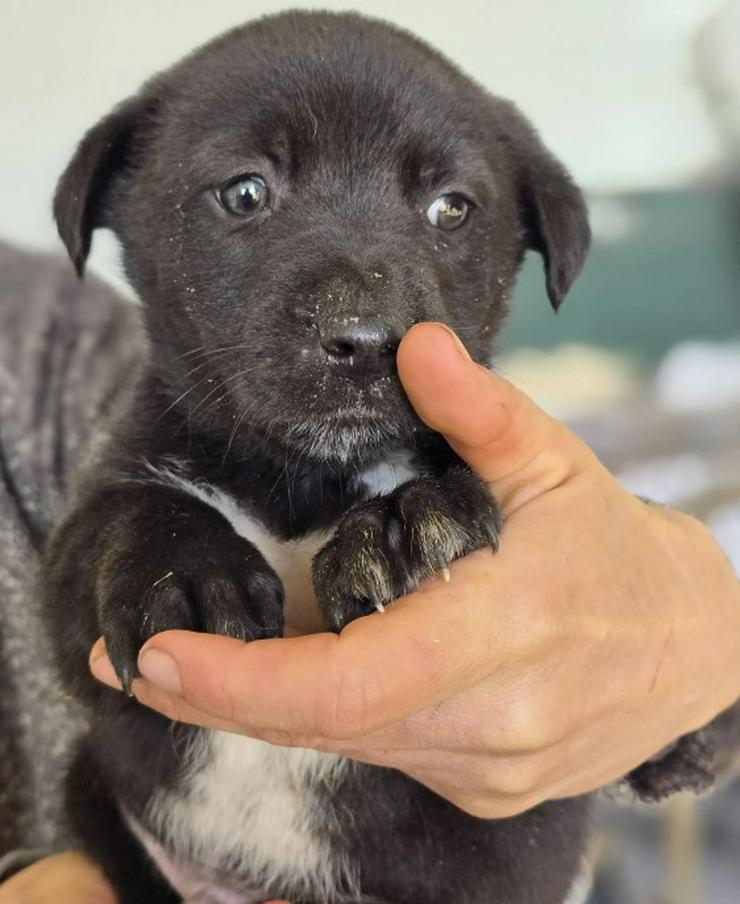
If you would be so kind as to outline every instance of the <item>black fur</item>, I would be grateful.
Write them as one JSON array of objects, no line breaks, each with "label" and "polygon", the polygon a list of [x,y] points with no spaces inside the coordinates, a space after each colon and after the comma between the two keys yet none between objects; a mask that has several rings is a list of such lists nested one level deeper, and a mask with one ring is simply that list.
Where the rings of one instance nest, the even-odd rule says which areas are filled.
[{"label": "black fur", "polygon": [[[494,500],[444,443],[419,423],[387,361],[371,378],[355,369],[326,339],[351,322],[366,336],[399,336],[419,320],[442,320],[457,330],[475,360],[486,364],[525,250],[542,253],[551,305],[557,308],[580,269],[590,240],[583,197],[512,104],[490,96],[422,43],[389,26],[352,15],[290,13],[250,24],[221,37],[146,85],[87,133],[59,185],[54,206],[59,232],[81,274],[95,227],[110,226],[122,241],[127,275],[140,296],[151,345],[148,370],[51,542],[46,559],[48,617],[70,690],[95,707],[95,728],[78,759],[75,775],[92,774],[87,811],[76,823],[127,901],[168,900],[156,876],[150,891],[125,881],[113,846],[95,828],[114,801],[145,823],[147,799],[158,786],[177,783],[183,760],[170,744],[168,722],[94,683],[86,671],[89,646],[101,633],[126,688],[135,675],[137,651],[146,638],[167,627],[187,627],[252,639],[281,633],[282,584],[261,553],[208,504],[155,477],[153,470],[185,467],[187,479],[227,493],[283,540],[340,524],[314,565],[315,591],[335,629],[413,587],[456,556],[498,540],[500,522]],[[334,841],[360,869],[363,899],[406,904],[458,901],[462,904],[561,904],[576,873],[586,833],[586,801],[554,803],[502,823],[473,819],[396,772],[360,766],[325,801],[340,829]],[[413,456],[424,476],[370,502],[357,473],[400,451]],[[262,175],[270,191],[269,207],[252,218],[235,218],[218,203],[217,189],[243,173]],[[470,199],[473,208],[463,226],[450,233],[433,227],[424,213],[435,197],[452,191]],[[356,557],[369,552],[381,562],[391,592],[363,583]],[[431,521],[439,528],[432,547],[417,540]],[[293,889],[270,886],[264,893],[288,897]]]}]

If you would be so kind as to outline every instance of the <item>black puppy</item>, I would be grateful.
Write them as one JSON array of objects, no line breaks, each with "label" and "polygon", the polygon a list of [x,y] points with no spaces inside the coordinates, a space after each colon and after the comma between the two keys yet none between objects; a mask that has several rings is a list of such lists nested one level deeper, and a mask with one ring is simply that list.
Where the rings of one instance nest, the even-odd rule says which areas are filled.
[{"label": "black puppy", "polygon": [[413,414],[394,371],[395,350],[406,329],[420,320],[444,321],[459,331],[474,359],[486,363],[524,252],[533,248],[544,256],[549,298],[556,309],[581,268],[590,240],[580,191],[512,104],[490,96],[427,46],[393,27],[351,15],[289,13],[247,25],[221,37],[146,85],[87,133],[59,185],[54,207],[60,233],[80,274],[96,227],[110,226],[122,241],[127,275],[141,298],[152,351],[136,393],[82,478],[70,512],[55,534],[46,561],[48,614],[69,688],[91,706],[91,727],[69,779],[69,805],[78,833],[116,885],[123,902],[259,902],[273,896],[314,904],[375,901],[390,904],[561,904],[574,901],[589,805],[582,799],[549,804],[514,819],[489,822],[468,816],[398,772],[172,723],[92,681],[87,672],[88,649],[101,632],[121,682],[130,691],[141,643],[164,628],[191,628],[249,640],[280,635],[285,610],[299,612],[316,600],[333,630],[392,601],[473,548],[498,545],[500,518],[489,492]]}]

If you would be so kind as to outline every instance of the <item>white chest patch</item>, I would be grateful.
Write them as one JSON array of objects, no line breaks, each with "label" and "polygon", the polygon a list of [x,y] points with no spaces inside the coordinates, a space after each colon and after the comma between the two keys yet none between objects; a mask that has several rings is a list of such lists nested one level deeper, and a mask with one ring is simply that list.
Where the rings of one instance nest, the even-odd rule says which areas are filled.
[{"label": "white chest patch", "polygon": [[169,863],[170,880],[183,886],[178,891],[192,895],[195,885],[214,896],[216,889],[231,889],[235,900],[248,900],[257,892],[276,882],[295,896],[331,900],[339,890],[352,894],[356,885],[347,865],[333,852],[326,832],[328,815],[325,800],[330,788],[352,764],[340,757],[308,750],[275,747],[264,742],[222,732],[203,732],[193,752],[187,776],[178,791],[162,791],[150,802],[146,823],[173,855],[176,865]]},{"label": "white chest patch", "polygon": [[414,466],[410,455],[400,453],[360,472],[358,476],[358,482],[364,486],[368,495],[372,496],[390,493],[401,484],[415,477],[420,473],[419,468]]},{"label": "white chest patch", "polygon": [[590,892],[593,882],[592,867],[586,862],[584,862],[582,869],[576,878],[566,899],[562,904],[585,904],[587,898]]}]

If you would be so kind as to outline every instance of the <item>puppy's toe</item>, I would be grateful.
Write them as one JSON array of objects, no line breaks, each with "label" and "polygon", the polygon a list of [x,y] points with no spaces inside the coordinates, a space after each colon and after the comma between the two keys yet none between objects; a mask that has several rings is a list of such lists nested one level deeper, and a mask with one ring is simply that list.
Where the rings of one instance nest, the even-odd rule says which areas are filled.
[{"label": "puppy's toe", "polygon": [[138,675],[137,660],[139,651],[144,642],[155,634],[172,629],[198,630],[198,620],[185,582],[173,575],[164,575],[161,581],[150,587],[137,589],[116,583],[109,586],[99,600],[99,616],[109,658],[125,692],[131,697],[133,680]]},{"label": "puppy's toe", "polygon": [[385,499],[378,499],[356,507],[345,516],[332,539],[315,557],[313,565],[313,577],[316,593],[328,623],[335,630],[340,630],[344,625],[358,617],[382,608],[398,595],[398,578],[394,563],[401,540],[401,527],[393,515]]}]

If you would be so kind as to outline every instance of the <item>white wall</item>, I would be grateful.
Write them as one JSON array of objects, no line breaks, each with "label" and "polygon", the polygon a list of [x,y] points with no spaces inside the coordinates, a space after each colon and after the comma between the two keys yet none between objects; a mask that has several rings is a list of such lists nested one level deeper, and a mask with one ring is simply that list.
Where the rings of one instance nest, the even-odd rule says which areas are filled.
[{"label": "white wall", "polygon": [[[514,98],[536,123],[548,143],[572,169],[583,186],[600,190],[682,184],[713,165],[721,151],[692,78],[691,39],[695,27],[716,7],[712,0],[461,0],[387,0],[309,3],[252,2],[233,0],[0,0],[0,129],[0,235],[43,248],[56,245],[48,208],[54,182],[82,131],[145,78],[216,33],[249,18],[291,6],[356,9],[393,20],[427,38],[495,92]],[[106,270],[110,265],[99,241],[92,262]]]}]

